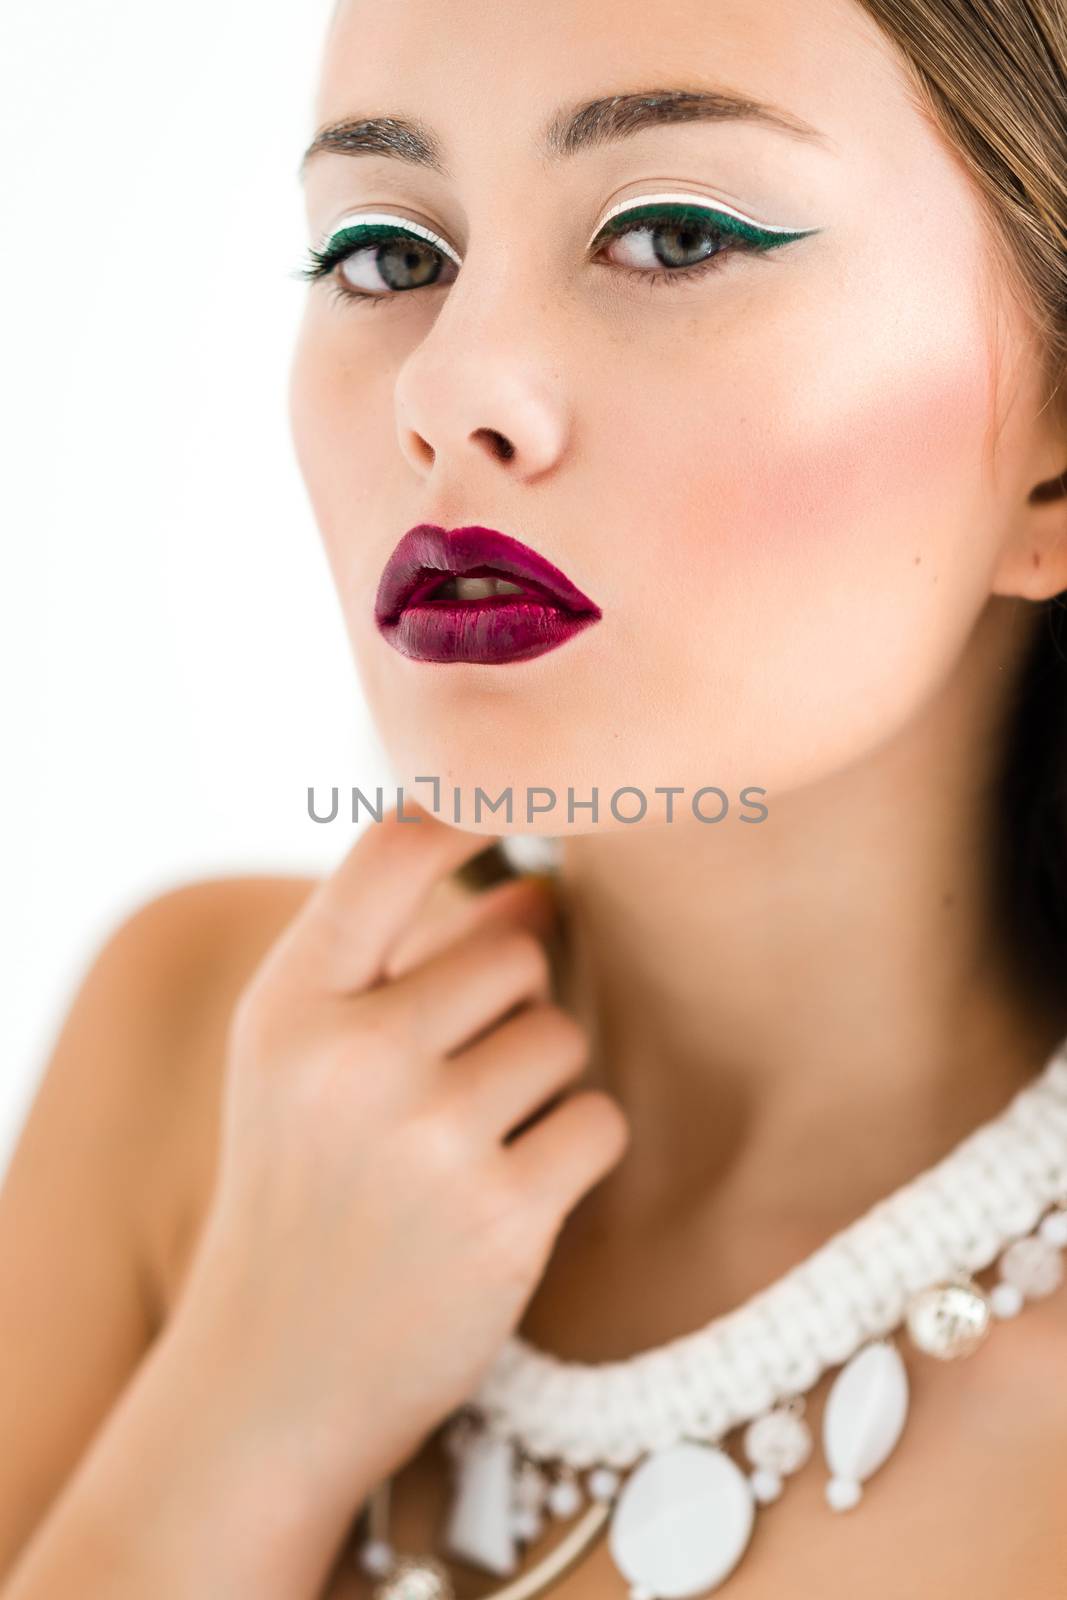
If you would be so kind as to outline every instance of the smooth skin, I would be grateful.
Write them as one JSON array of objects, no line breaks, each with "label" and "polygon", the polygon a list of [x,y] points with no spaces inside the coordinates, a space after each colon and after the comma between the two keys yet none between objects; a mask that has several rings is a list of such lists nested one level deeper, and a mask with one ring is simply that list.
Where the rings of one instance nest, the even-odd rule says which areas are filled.
[{"label": "smooth skin", "polygon": [[[546,889],[536,883],[507,884],[451,909],[449,930],[417,913],[443,876],[485,843],[424,813],[404,824],[395,813],[362,834],[337,872],[307,896],[233,1005],[226,1029],[220,1153],[206,1216],[179,1301],[2,1593],[18,1598],[53,1595],[92,1579],[96,1595],[313,1595],[371,1484],[410,1456],[437,1423],[467,1396],[529,1299],[566,1211],[622,1152],[627,1128],[618,1107],[599,1089],[564,1093],[586,1062],[586,1032],[549,999]],[[22,1346],[9,1357],[3,1378],[29,1380],[41,1362],[32,1344],[54,1321],[56,1260],[41,1288],[19,1232],[20,1212],[41,1222],[51,1176],[33,1155],[39,1138],[54,1152],[57,1132],[41,1122],[65,1077],[84,1090],[94,1008],[114,1001],[108,964],[129,959],[127,928],[98,964],[80,1003],[74,1049],[65,1041],[9,1178],[3,1207],[5,1304],[23,1306]],[[118,1262],[125,1302],[83,1266],[78,1287],[86,1303],[68,1306],[81,1416],[113,1398],[117,1373],[93,1377],[85,1340],[124,1337],[108,1354],[119,1371],[147,1347],[139,1252]],[[5,1505],[7,1563],[75,1450],[67,1395],[50,1396],[52,1436],[23,1423],[36,1479]],[[73,1243],[119,1250],[96,1207]],[[145,1211],[109,1191],[117,1219],[141,1230]],[[27,1466],[16,1450],[6,1467],[14,1491]],[[18,1394],[5,1393],[16,1431]]]},{"label": "smooth skin", "polygon": [[[555,938],[536,889],[510,885],[421,921],[420,899],[473,844],[461,830],[429,826],[427,847],[373,829],[324,888],[290,881],[195,886],[143,909],[102,953],[67,1023],[0,1200],[4,1555],[15,1600],[92,1586],[102,1596],[367,1594],[338,1546],[367,1483],[458,1395],[509,1321],[563,1357],[606,1360],[670,1338],[738,1304],[1000,1109],[1067,1031],[1067,993],[1035,996],[992,914],[989,782],[1037,601],[1067,588],[1065,501],[1035,492],[1067,466],[1067,429],[1049,405],[1039,341],[960,159],[918,110],[894,50],[854,0],[699,0],[520,4],[341,1],[324,52],[315,126],[358,113],[418,116],[445,146],[447,176],[380,158],[317,156],[307,172],[309,238],[357,208],[393,208],[443,231],[464,259],[455,281],[369,308],[311,289],[292,371],[293,434],[369,701],[403,782],[434,771],[467,790],[683,785],[766,786],[771,815],[758,827],[544,820],[565,841],[558,890],[567,930],[553,1011],[534,946]],[[1065,1568],[1067,1294],[1030,1308],[966,1363],[915,1363],[909,1432],[854,1517],[828,1514],[815,1465],[768,1514],[729,1591],[733,1600],[839,1596],[1054,1600]],[[530,541],[602,606],[604,619],[560,650],[505,669],[406,662],[373,630],[372,594],[402,531],[419,520],[488,523]],[[696,282],[650,287],[584,247],[608,207],[670,183],[821,233],[761,260],[734,258]],[[536,133],[560,105],[644,87],[723,85],[777,103],[820,130],[821,143],[739,123],[662,127],[552,167],[536,153]],[[440,987],[427,1013],[418,981],[360,991],[375,969],[365,938],[434,926]],[[446,1478],[431,1445],[416,1451],[394,1487],[396,1543],[430,1549]],[[494,1042],[456,1099],[444,1049],[477,993]],[[625,1594],[602,1548],[554,1591],[564,1600]],[[501,1120],[564,1083],[577,1091],[505,1148]],[[489,908],[530,935],[459,948]],[[532,1138],[521,1206],[501,1209],[500,1178]],[[516,1027],[492,1007],[523,994],[535,1019]]]}]

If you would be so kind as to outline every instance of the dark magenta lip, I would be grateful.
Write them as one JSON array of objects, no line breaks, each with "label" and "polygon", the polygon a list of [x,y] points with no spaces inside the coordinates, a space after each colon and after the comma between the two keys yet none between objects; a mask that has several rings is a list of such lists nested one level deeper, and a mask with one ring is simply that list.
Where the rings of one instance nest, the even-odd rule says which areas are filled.
[{"label": "dark magenta lip", "polygon": [[[601,617],[601,610],[558,569],[521,541],[487,527],[469,526],[447,531],[436,524],[420,524],[407,531],[384,568],[375,601],[375,621],[381,635],[402,654],[423,661],[502,663],[529,659],[559,646]],[[472,601],[434,600],[429,596],[451,576],[494,574],[524,585],[525,594],[500,595]]]}]

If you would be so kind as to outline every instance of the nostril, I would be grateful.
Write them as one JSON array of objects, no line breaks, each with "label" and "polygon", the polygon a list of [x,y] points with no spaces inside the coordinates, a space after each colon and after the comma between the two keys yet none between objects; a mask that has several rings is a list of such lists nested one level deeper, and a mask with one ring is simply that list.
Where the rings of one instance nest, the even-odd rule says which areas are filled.
[{"label": "nostril", "polygon": [[436,457],[436,452],[427,440],[417,430],[407,430],[407,438],[409,443],[411,459],[428,468],[433,467]]},{"label": "nostril", "polygon": [[486,438],[498,459],[510,460],[515,452],[514,447],[507,438],[495,430],[487,428],[476,430],[475,437],[482,437]]}]

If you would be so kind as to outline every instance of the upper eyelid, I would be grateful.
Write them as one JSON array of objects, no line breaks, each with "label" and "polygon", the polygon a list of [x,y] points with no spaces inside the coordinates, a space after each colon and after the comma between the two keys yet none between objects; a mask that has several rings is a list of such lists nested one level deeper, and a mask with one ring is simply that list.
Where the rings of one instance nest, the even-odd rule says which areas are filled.
[{"label": "upper eyelid", "polygon": [[460,258],[446,240],[423,224],[417,223],[399,213],[374,211],[353,214],[342,219],[328,231],[324,244],[328,245],[339,234],[347,229],[359,226],[378,225],[395,226],[400,231],[408,231],[432,244],[452,259],[457,266],[462,264]]},{"label": "upper eyelid", "polygon": [[653,194],[634,196],[618,203],[599,222],[587,242],[586,249],[597,239],[609,221],[621,214],[653,204],[683,204],[706,212],[708,216],[723,215],[729,216],[757,230],[767,233],[798,233],[816,231],[812,229],[763,223],[727,203],[719,201],[712,202],[690,192],[661,192]]},{"label": "upper eyelid", "polygon": [[[613,218],[629,211],[653,204],[684,204],[705,211],[710,219],[717,215],[726,215],[766,233],[803,233],[817,230],[762,223],[733,206],[721,201],[710,202],[690,192],[662,192],[634,196],[618,203],[600,220],[587,241],[586,248],[593,244]],[[352,214],[343,218],[329,231],[323,244],[327,245],[348,227],[379,225],[395,226],[429,242],[445,254],[458,266],[462,265],[461,259],[445,239],[428,227],[398,213],[383,211],[373,211]]]}]

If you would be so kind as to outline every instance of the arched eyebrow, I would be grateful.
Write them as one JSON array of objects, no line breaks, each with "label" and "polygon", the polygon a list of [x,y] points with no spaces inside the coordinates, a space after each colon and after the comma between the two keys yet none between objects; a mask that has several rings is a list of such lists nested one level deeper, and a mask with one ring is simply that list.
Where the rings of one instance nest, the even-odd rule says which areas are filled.
[{"label": "arched eyebrow", "polygon": [[[651,126],[677,122],[739,120],[757,123],[806,141],[827,146],[830,142],[825,135],[792,113],[726,89],[713,91],[670,88],[603,96],[556,112],[542,131],[538,147],[542,159],[555,162],[603,144],[620,140]],[[302,159],[299,172],[302,177],[312,159],[323,152],[384,156],[429,169],[449,178],[441,143],[423,123],[401,116],[349,117],[319,129]]]}]

